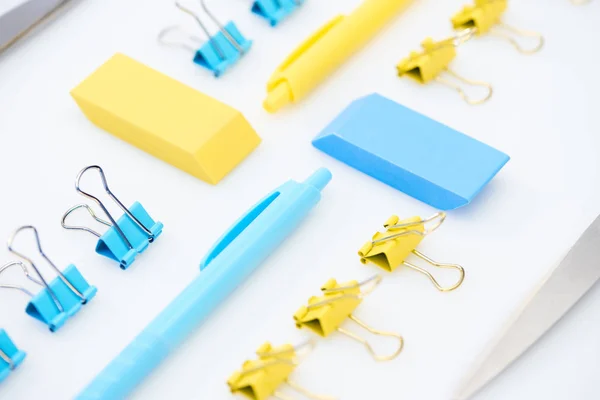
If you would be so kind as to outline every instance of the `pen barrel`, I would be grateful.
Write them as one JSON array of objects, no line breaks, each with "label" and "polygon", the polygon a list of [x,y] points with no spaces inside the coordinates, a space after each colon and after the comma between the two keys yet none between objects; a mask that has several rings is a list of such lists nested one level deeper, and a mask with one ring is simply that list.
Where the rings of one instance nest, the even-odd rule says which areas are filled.
[{"label": "pen barrel", "polygon": [[357,49],[361,47],[365,44],[392,19],[399,13],[405,9],[413,0],[365,0],[362,4],[349,15],[345,17],[344,22],[346,26],[345,31],[350,34],[356,43],[355,45]]},{"label": "pen barrel", "polygon": [[[265,102],[265,107],[270,111],[274,111],[283,105],[286,101],[297,101],[304,97],[339,67],[342,63],[365,45],[380,30],[392,19],[407,7],[414,0],[365,0],[357,9],[347,16],[339,16],[321,29],[298,50],[290,56],[272,77],[269,83],[269,96]],[[281,100],[283,96],[286,100]]]},{"label": "pen barrel", "polygon": [[84,390],[77,395],[76,400],[122,399],[126,397],[135,387],[140,382],[168,355],[170,351],[160,336],[154,336],[150,331],[146,330],[132,342],[99,374],[94,379]]},{"label": "pen barrel", "polygon": [[[315,86],[330,75],[350,57],[364,46],[390,21],[410,4],[414,0],[365,0],[359,7],[350,14],[345,16],[311,47],[296,61],[301,69],[310,68],[311,74],[303,74],[304,79],[310,79],[310,85],[303,84],[293,88],[295,94],[303,97]],[[309,64],[304,67],[303,63]]]}]

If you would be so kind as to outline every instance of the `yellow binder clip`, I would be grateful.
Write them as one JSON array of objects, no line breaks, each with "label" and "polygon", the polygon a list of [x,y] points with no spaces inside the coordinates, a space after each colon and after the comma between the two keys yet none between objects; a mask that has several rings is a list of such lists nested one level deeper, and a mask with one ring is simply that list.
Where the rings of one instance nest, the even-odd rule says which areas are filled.
[{"label": "yellow binder clip", "polygon": [[[489,33],[507,40],[522,54],[532,54],[538,52],[543,46],[544,42],[544,38],[540,33],[518,29],[502,23],[501,18],[507,7],[507,0],[474,0],[474,4],[466,6],[451,19],[453,26],[455,30],[464,31],[470,30],[479,35]],[[538,43],[534,48],[528,49],[522,47],[513,37],[509,36],[507,32],[523,37],[536,38]],[[500,28],[504,31],[493,30],[494,27]]]},{"label": "yellow binder clip", "polygon": [[[310,298],[307,306],[303,306],[295,313],[294,318],[298,328],[306,327],[323,337],[327,337],[336,330],[364,345],[376,361],[388,361],[396,358],[402,351],[404,344],[403,337],[396,333],[381,331],[370,327],[353,315],[354,310],[358,307],[366,295],[370,294],[381,281],[381,276],[377,275],[362,282],[352,281],[341,285],[334,279],[329,279],[322,288],[323,296]],[[367,340],[341,327],[342,323],[348,318],[372,334],[383,336],[389,336],[397,339],[399,344],[395,352],[389,355],[378,355]]]},{"label": "yellow binder clip", "polygon": [[[464,101],[472,105],[480,104],[486,101],[492,96],[493,90],[491,85],[485,82],[469,80],[457,74],[449,68],[450,63],[456,58],[456,47],[469,39],[475,33],[469,29],[452,38],[437,42],[435,42],[430,38],[425,39],[421,45],[424,51],[420,52],[411,52],[410,56],[401,61],[397,67],[399,77],[407,76],[422,84],[435,80],[457,91]],[[442,76],[444,72],[467,85],[483,87],[487,89],[487,94],[484,98],[474,100],[468,97],[463,89],[458,85],[448,80]]]},{"label": "yellow binder clip", "polygon": [[[426,275],[438,290],[445,292],[454,290],[462,284],[465,276],[465,272],[462,266],[455,264],[438,263],[417,250],[417,247],[425,237],[440,227],[447,215],[441,211],[428,218],[414,217],[402,221],[396,216],[392,216],[383,226],[388,230],[384,233],[378,231],[370,242],[366,243],[358,252],[363,264],[372,263],[387,271],[392,272],[400,266],[404,265]],[[430,272],[405,260],[412,254],[416,256],[435,267],[455,269],[459,272],[459,279],[454,285],[447,287],[442,287]]]},{"label": "yellow binder clip", "polygon": [[314,347],[314,341],[309,341],[299,346],[287,345],[274,347],[268,342],[262,345],[256,352],[258,359],[244,362],[241,370],[234,373],[227,382],[233,394],[240,394],[252,400],[264,400],[273,397],[283,400],[289,400],[289,397],[277,391],[285,383],[294,390],[308,398],[315,400],[334,400],[334,398],[312,393],[290,380],[289,377],[299,364],[298,356],[300,352]]}]

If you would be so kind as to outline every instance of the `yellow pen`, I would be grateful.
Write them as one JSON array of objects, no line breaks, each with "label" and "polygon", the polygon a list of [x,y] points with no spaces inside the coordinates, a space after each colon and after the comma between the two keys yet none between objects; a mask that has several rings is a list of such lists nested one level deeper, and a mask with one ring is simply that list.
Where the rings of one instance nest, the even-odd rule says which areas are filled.
[{"label": "yellow pen", "polygon": [[267,85],[268,94],[263,105],[268,112],[274,113],[287,104],[297,102],[303,98],[322,81],[335,70],[349,57],[363,46],[388,22],[397,14],[404,10],[413,0],[366,0],[350,15],[339,15],[326,24],[303,43],[279,66],[270,79]]}]

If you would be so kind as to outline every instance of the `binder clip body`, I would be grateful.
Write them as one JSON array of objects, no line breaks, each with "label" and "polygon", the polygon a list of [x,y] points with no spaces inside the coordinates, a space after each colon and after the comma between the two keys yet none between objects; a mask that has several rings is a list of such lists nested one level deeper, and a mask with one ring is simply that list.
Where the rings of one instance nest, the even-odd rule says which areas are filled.
[{"label": "binder clip body", "polygon": [[397,67],[399,76],[407,76],[423,84],[428,83],[436,78],[444,71],[448,69],[449,65],[456,57],[455,39],[448,39],[438,42],[433,42],[432,38],[427,38],[422,44],[423,52],[411,52],[409,57],[401,61]]},{"label": "binder clip body", "polygon": [[[336,331],[340,332],[364,345],[376,361],[388,361],[397,357],[403,349],[404,340],[399,334],[377,330],[370,327],[353,315],[354,310],[359,306],[366,295],[372,292],[381,280],[381,276],[377,275],[362,282],[352,281],[345,284],[339,284],[333,278],[326,282],[321,289],[323,296],[310,298],[307,305],[300,308],[294,315],[297,328],[307,328],[322,337],[327,337]],[[341,327],[348,318],[372,334],[392,337],[398,340],[399,345],[396,351],[390,355],[380,355],[376,354],[369,342],[357,335]],[[360,290],[367,286],[369,290]]]},{"label": "binder clip body", "polygon": [[[28,295],[30,299],[26,307],[26,313],[32,317],[46,324],[53,333],[64,325],[67,320],[81,310],[82,305],[86,304],[95,297],[97,290],[94,286],[90,286],[73,263],[62,271],[48,258],[42,250],[37,230],[32,226],[23,226],[13,233],[9,241],[9,250],[25,260],[35,270],[35,277],[30,274],[27,266],[21,262],[11,262],[0,268],[0,274],[12,267],[20,267],[26,278],[41,288],[36,294],[21,286],[5,284],[0,284],[0,288],[13,289],[18,290]],[[43,276],[34,262],[13,248],[13,242],[18,233],[28,229],[34,232],[39,252],[58,276],[49,282]]]},{"label": "binder clip body", "polygon": [[[115,227],[111,226],[99,239],[96,248],[97,253],[112,259],[120,263],[121,268],[126,269],[134,262],[136,256],[146,250],[150,244],[148,235],[144,231],[128,214],[125,214],[117,220],[117,224],[133,248],[129,248]],[[156,238],[161,234],[163,226],[162,223],[154,221],[139,202],[136,202],[127,210],[144,226],[150,227],[151,236]]]},{"label": "binder clip body", "polygon": [[[399,77],[407,76],[422,84],[426,84],[434,80],[444,84],[457,91],[459,94],[467,103],[472,105],[481,104],[488,100],[492,95],[492,86],[488,83],[466,79],[450,69],[449,65],[456,57],[456,47],[469,39],[473,31],[466,31],[465,35],[461,35],[441,41],[435,43],[430,37],[421,43],[423,51],[419,52],[411,52],[410,56],[400,62],[397,67]],[[445,73],[467,85],[484,87],[487,91],[486,96],[478,99],[472,99],[467,95],[462,87],[454,83],[443,77],[444,72]]]},{"label": "binder clip body", "polygon": [[255,0],[252,6],[251,11],[257,15],[269,21],[270,25],[273,27],[277,26],[280,22],[286,18],[301,6],[302,6],[305,0]]},{"label": "binder clip body", "polygon": [[488,33],[493,26],[501,23],[501,18],[507,7],[507,0],[475,0],[473,5],[466,6],[452,18],[452,22],[454,29],[461,30],[474,29],[477,35],[482,35]]},{"label": "binder clip body", "polygon": [[[65,279],[64,282],[60,276],[51,281],[48,288],[44,288],[30,300],[26,308],[26,313],[36,319],[48,325],[53,332],[63,326],[66,321],[80,311],[83,305],[96,296],[97,289],[89,285],[75,266],[71,264],[66,269],[61,272]],[[57,299],[63,310],[57,308],[53,296]],[[77,290],[73,291],[69,286],[69,284]],[[82,296],[77,295],[78,291]]]},{"label": "binder clip body", "polygon": [[[462,284],[465,274],[463,267],[456,264],[439,263],[435,261],[416,250],[418,246],[426,236],[435,231],[445,220],[447,214],[440,212],[427,219],[421,219],[421,217],[413,217],[402,221],[396,216],[390,217],[384,225],[386,232],[378,232],[373,236],[371,241],[365,244],[358,252],[363,264],[372,263],[389,272],[395,271],[399,266],[404,265],[426,275],[438,290],[445,292],[454,290]],[[412,254],[435,267],[455,269],[459,272],[460,277],[454,285],[447,287],[442,287],[430,272],[406,260]],[[429,228],[425,227],[429,224],[433,225]]]},{"label": "binder clip body", "polygon": [[[101,208],[110,221],[110,222],[98,218],[92,209],[86,204],[79,204],[68,210],[63,216],[61,225],[66,229],[86,231],[98,237],[96,248],[97,253],[118,262],[123,271],[127,269],[133,264],[137,255],[145,251],[148,247],[162,232],[163,224],[153,220],[141,204],[137,201],[129,208],[125,208],[123,204],[113,195],[108,186],[103,170],[98,166],[90,166],[83,169],[76,178],[76,190],[84,196],[96,202]],[[125,213],[116,221],[101,201],[97,198],[81,190],[80,181],[83,174],[90,169],[96,169],[100,174],[106,192]],[[93,219],[109,228],[103,235],[87,227],[66,225],[66,220],[72,213],[80,208],[84,208],[89,212]]]},{"label": "binder clip body", "polygon": [[6,379],[12,371],[16,369],[24,360],[26,356],[25,352],[17,348],[4,329],[0,329],[0,383]]},{"label": "binder clip body", "polygon": [[361,304],[360,289],[357,281],[352,281],[344,285],[338,284],[336,280],[330,278],[321,289],[325,295],[321,297],[314,296],[309,299],[307,307],[302,307],[294,316],[298,328],[304,327],[308,328],[317,334],[322,337],[327,337],[335,331],[337,331],[344,321],[349,318],[357,307]]},{"label": "binder clip body", "polygon": [[288,379],[299,364],[299,351],[314,346],[314,342],[310,341],[299,346],[287,345],[274,347],[268,342],[262,345],[256,353],[259,359],[244,362],[241,370],[234,373],[227,382],[232,394],[240,394],[252,400],[267,400],[273,396],[279,398],[288,398],[278,394],[278,389],[285,384],[308,398],[316,400],[334,400],[330,397],[314,394]]},{"label": "binder clip body", "polygon": [[215,77],[219,77],[228,69],[239,61],[241,57],[249,51],[253,42],[245,38],[232,20],[223,25],[211,12],[206,5],[204,0],[200,0],[201,5],[204,12],[219,30],[216,34],[211,34],[208,28],[204,23],[198,14],[176,2],[175,4],[178,9],[194,18],[208,40],[205,42],[193,35],[186,34],[189,42],[170,41],[167,36],[176,31],[184,31],[180,26],[171,26],[164,29],[159,33],[158,38],[159,42],[166,45],[181,47],[193,51],[194,55],[193,61],[198,65],[211,71]]},{"label": "binder clip body", "polygon": [[226,70],[239,61],[240,58],[250,49],[252,42],[244,38],[233,21],[229,21],[226,25],[198,50],[195,55],[193,61],[197,64],[213,72],[215,77],[221,76]]},{"label": "binder clip body", "polygon": [[[507,8],[507,0],[475,0],[474,4],[466,6],[460,11],[452,17],[451,21],[454,29],[465,32],[472,32],[477,35],[480,36],[488,33],[502,38],[506,40],[522,54],[532,54],[538,52],[544,46],[544,37],[539,33],[515,28],[506,24],[502,23],[501,18]],[[524,48],[508,33],[525,38],[534,38],[537,42],[536,46],[531,48]],[[494,29],[499,28],[500,30]]]}]

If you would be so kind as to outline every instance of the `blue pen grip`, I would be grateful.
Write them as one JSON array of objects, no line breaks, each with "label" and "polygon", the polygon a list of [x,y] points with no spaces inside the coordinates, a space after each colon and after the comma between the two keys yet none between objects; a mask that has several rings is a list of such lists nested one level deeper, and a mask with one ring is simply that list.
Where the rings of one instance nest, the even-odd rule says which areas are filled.
[{"label": "blue pen grip", "polygon": [[[209,269],[201,274],[138,335],[77,397],[78,400],[108,400],[123,399],[159,365],[169,354],[176,347],[192,332],[241,281],[246,275],[223,282],[221,272],[217,269]],[[222,284],[215,284],[221,280]]]},{"label": "blue pen grip", "polygon": [[[241,263],[236,258],[228,258],[216,265],[212,265],[206,269],[137,336],[78,396],[77,400],[110,400],[123,399],[159,365],[171,351],[177,347],[191,334],[194,329],[204,322],[213,310],[227,298],[253,271],[271,251],[266,251],[244,256],[247,262]],[[284,239],[282,235],[277,242]]]},{"label": "blue pen grip", "polygon": [[144,379],[152,370],[157,365],[169,354],[169,350],[160,337],[154,336],[151,331],[146,330],[132,342],[90,383],[88,387],[77,396],[78,400],[122,399],[135,388],[138,382]]}]

